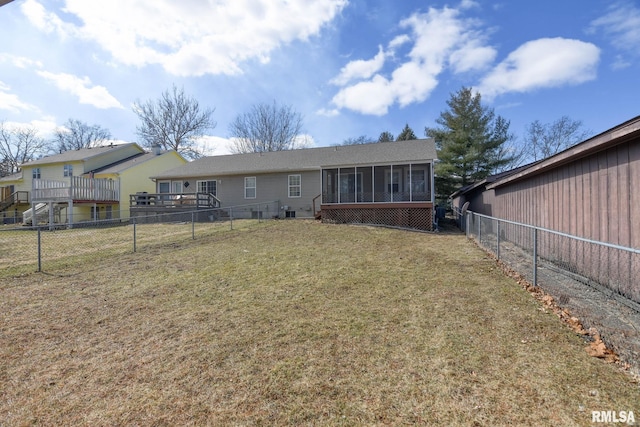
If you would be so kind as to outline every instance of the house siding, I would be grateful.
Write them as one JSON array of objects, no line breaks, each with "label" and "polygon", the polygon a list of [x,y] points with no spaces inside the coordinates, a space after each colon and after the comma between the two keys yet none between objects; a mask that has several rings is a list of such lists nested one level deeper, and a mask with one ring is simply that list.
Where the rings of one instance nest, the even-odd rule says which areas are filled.
[{"label": "house siding", "polygon": [[[197,192],[196,181],[208,181],[213,180],[217,181],[217,197],[222,201],[222,207],[238,206],[279,201],[279,212],[275,212],[271,215],[284,216],[283,208],[287,206],[289,211],[296,211],[295,218],[312,218],[314,214],[312,206],[313,198],[320,194],[320,175],[319,171],[290,171],[266,174],[262,173],[249,173],[241,175],[231,175],[200,177],[191,179],[173,180],[171,182],[179,181],[183,183],[189,182],[188,188],[184,190],[184,194]],[[288,175],[301,175],[301,196],[290,198],[288,194]],[[244,178],[249,176],[256,177],[256,198],[245,198],[244,187]],[[251,217],[251,207],[241,208],[234,210],[234,216],[245,217]]]},{"label": "house siding", "polygon": [[[640,204],[640,141],[636,139],[556,168],[545,173],[495,188],[495,198],[491,202],[492,216],[533,225],[590,239],[625,246],[640,247],[640,232],[632,224],[640,224],[640,212],[637,208]],[[490,189],[473,199],[473,205],[478,206],[486,202],[483,198],[491,198]]]},{"label": "house siding", "polygon": [[115,181],[119,181],[120,188],[119,195],[120,197],[119,206],[113,209],[120,209],[119,218],[128,218],[130,215],[130,195],[140,192],[154,193],[156,190],[156,185],[149,177],[158,172],[179,166],[187,161],[175,152],[172,151],[161,154],[130,167],[118,173],[114,172],[110,173],[96,173],[95,178],[107,178]]}]

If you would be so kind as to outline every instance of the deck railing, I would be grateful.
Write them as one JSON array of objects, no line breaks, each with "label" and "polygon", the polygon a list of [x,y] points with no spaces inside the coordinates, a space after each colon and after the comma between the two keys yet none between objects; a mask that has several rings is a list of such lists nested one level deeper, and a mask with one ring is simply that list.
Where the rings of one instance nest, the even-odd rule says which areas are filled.
[{"label": "deck railing", "polygon": [[0,202],[0,212],[5,210],[10,207],[16,204],[29,204],[29,192],[25,191],[16,191],[8,197]]},{"label": "deck railing", "polygon": [[68,181],[60,181],[41,179],[33,179],[32,202],[39,202],[49,201],[58,202],[63,202],[71,200],[76,201],[111,201],[115,202],[119,201],[119,196],[118,181],[106,179],[88,178],[74,176]]},{"label": "deck railing", "polygon": [[143,209],[151,207],[181,208],[217,208],[221,206],[221,202],[216,196],[211,193],[199,193],[139,193],[130,195],[130,204],[131,208],[138,208]]}]

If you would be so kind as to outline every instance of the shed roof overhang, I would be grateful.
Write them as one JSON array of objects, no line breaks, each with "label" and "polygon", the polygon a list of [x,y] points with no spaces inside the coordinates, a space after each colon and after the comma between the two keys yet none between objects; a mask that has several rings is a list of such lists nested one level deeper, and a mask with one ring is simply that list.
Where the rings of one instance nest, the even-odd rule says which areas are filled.
[{"label": "shed roof overhang", "polygon": [[487,189],[494,189],[522,179],[528,178],[545,172],[588,156],[640,137],[640,115],[630,120],[602,133],[557,154],[532,165],[515,174],[510,175],[487,186]]}]

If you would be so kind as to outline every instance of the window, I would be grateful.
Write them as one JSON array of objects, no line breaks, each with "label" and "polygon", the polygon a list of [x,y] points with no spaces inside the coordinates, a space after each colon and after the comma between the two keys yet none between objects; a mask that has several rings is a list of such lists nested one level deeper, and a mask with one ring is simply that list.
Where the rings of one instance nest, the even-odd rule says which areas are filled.
[{"label": "window", "polygon": [[183,185],[182,181],[173,181],[172,184],[172,192],[176,194],[181,194],[183,191]]},{"label": "window", "polygon": [[245,198],[247,199],[251,199],[256,198],[256,177],[246,177],[244,178],[245,186]]},{"label": "window", "polygon": [[215,196],[217,196],[217,182],[216,180],[212,180],[210,181],[197,181],[197,190],[195,190],[199,193],[210,193],[214,195]]},{"label": "window", "polygon": [[294,198],[301,197],[301,175],[288,175],[288,194],[290,198]]},{"label": "window", "polygon": [[32,169],[32,178],[35,179],[40,179],[41,177],[41,173],[40,168],[36,168]]},{"label": "window", "polygon": [[65,164],[63,167],[63,176],[66,177],[72,177],[73,175],[73,166],[70,164]]},{"label": "window", "polygon": [[[163,181],[158,183],[158,193],[170,193],[171,187],[171,183],[168,181]],[[160,200],[168,200],[169,196],[160,196]]]}]

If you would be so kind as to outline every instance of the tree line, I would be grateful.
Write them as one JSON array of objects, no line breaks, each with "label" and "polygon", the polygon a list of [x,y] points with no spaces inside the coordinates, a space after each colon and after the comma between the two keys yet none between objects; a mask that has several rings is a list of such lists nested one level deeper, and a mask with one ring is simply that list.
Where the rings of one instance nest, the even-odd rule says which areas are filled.
[{"label": "tree line", "polygon": [[[510,122],[482,103],[481,94],[463,86],[458,92],[451,94],[445,109],[436,120],[437,127],[425,127],[424,135],[435,140],[438,157],[435,167],[437,199],[443,201],[456,190],[493,174],[548,157],[586,139],[590,132],[584,129],[581,121],[564,116],[551,123],[542,123],[536,120],[528,125],[522,142],[518,143],[516,138],[510,131]],[[165,90],[158,99],[134,102],[133,109],[140,121],[136,131],[142,146],[149,148],[159,146],[165,150],[175,150],[188,159],[195,159],[205,154],[198,141],[217,125],[212,116],[216,109],[202,107],[197,100],[175,86]],[[76,119],[70,119],[48,140],[41,138],[34,127],[10,127],[0,121],[0,177],[19,171],[22,164],[46,154],[99,146],[111,140],[111,132],[98,125],[90,125]],[[299,148],[306,144],[302,137],[303,117],[291,106],[274,103],[255,104],[249,111],[237,115],[229,126],[233,153],[278,151]],[[407,123],[396,138],[390,131],[382,131],[377,139],[363,135],[343,140],[342,145],[377,143],[419,139]]]},{"label": "tree line", "polygon": [[[493,109],[483,105],[481,95],[470,88],[464,87],[451,95],[447,103],[448,108],[442,111],[436,121],[437,127],[425,127],[424,135],[435,140],[438,158],[434,168],[436,184],[436,198],[439,203],[445,203],[449,196],[459,189],[494,174],[502,172],[543,159],[562,151],[584,140],[591,135],[591,131],[585,130],[581,121],[564,116],[550,123],[544,123],[534,119],[527,127],[521,143],[510,130],[510,122],[500,115],[496,115]],[[364,135],[354,138],[345,139],[342,144],[347,145],[387,142],[394,141],[393,134],[384,130],[377,139],[371,138]],[[407,124],[395,140],[417,139],[412,129]]]}]

